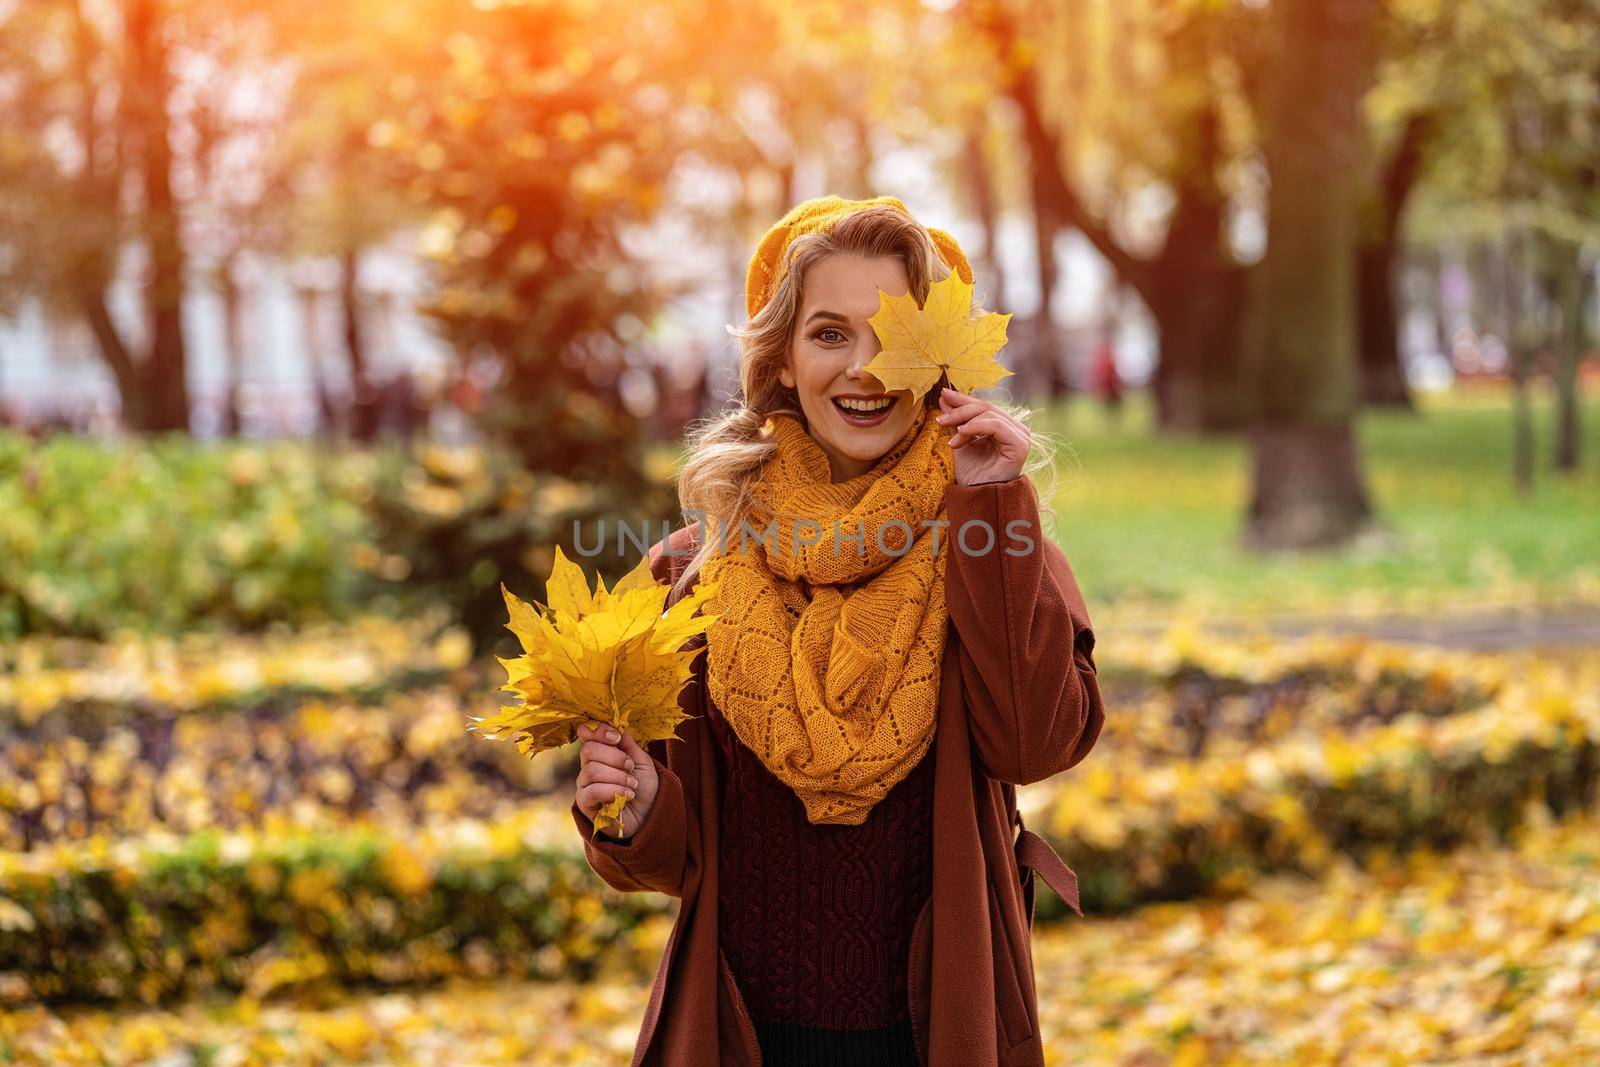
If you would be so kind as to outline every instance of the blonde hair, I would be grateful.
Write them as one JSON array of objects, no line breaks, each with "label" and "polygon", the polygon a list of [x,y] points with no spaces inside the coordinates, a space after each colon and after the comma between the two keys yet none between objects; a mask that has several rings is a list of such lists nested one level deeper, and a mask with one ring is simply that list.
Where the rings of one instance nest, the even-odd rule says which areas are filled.
[{"label": "blonde hair", "polygon": [[[684,517],[694,515],[702,520],[700,544],[673,586],[674,593],[687,589],[719,548],[718,531],[728,530],[730,539],[749,517],[752,486],[778,445],[761,430],[768,417],[786,411],[805,422],[795,391],[782,385],[777,372],[786,365],[802,303],[802,288],[809,269],[831,255],[896,256],[905,266],[910,292],[920,305],[926,301],[931,284],[948,276],[953,270],[938,253],[926,228],[906,213],[889,205],[877,205],[846,216],[829,231],[810,232],[796,237],[785,250],[785,267],[768,301],[744,327],[726,327],[739,344],[740,392],[721,413],[691,422],[687,436],[689,453],[676,482]],[[1055,514],[1049,504],[1055,489],[1054,436],[1034,430],[1023,474],[1050,471],[1050,490],[1038,492],[1046,536],[1052,536]],[[1034,416],[1030,409],[996,400],[994,405],[1025,424]],[[938,407],[938,390],[929,390],[923,401],[927,407]],[[973,315],[986,312],[975,293]]]}]

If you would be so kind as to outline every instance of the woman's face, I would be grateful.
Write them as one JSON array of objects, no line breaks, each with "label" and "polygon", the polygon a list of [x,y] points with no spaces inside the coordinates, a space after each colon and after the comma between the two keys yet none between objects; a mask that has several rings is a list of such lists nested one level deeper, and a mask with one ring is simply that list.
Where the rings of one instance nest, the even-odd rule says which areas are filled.
[{"label": "woman's face", "polygon": [[796,391],[811,434],[829,458],[834,483],[863,474],[909,430],[918,412],[911,390],[884,391],[882,384],[863,369],[882,348],[868,319],[880,309],[879,288],[892,297],[909,293],[909,282],[900,258],[832,255],[811,266],[804,280],[800,313],[780,381]]}]

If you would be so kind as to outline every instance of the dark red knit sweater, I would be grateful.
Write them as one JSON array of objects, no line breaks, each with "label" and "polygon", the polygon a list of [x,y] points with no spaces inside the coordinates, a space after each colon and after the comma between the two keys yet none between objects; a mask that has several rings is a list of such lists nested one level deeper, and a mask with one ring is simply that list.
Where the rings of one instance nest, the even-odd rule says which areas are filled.
[{"label": "dark red knit sweater", "polygon": [[933,758],[927,756],[875,806],[860,826],[814,825],[807,820],[802,802],[739,740],[712,701],[706,710],[729,767],[723,809],[718,905],[720,942],[754,1023],[856,1031],[886,1028],[908,1019],[907,972],[911,928],[931,890]]}]

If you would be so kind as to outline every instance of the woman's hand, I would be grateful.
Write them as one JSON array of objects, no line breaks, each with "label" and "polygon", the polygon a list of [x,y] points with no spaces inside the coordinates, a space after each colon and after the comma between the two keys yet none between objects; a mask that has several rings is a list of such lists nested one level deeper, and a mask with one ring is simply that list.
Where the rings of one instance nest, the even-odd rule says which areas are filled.
[{"label": "woman's hand", "polygon": [[654,761],[630,735],[608,726],[586,725],[577,727],[576,736],[582,743],[580,749],[580,768],[577,778],[576,802],[580,811],[593,822],[601,807],[622,792],[629,797],[621,816],[623,826],[622,837],[631,838],[643,823],[655,802],[660,783]]},{"label": "woman's hand", "polygon": [[936,419],[941,425],[954,430],[950,443],[954,452],[955,482],[964,486],[1010,481],[1021,474],[1031,440],[1031,431],[1023,424],[989,403],[946,387],[939,396],[942,413]]}]

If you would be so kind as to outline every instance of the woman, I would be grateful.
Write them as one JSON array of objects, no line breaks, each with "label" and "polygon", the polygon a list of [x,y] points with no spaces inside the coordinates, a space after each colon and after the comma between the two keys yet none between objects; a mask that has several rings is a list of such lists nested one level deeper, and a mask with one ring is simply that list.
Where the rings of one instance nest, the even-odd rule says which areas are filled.
[{"label": "woman", "polygon": [[[858,202],[827,196],[798,205],[763,238],[748,271],[739,405],[698,433],[678,486],[685,513],[703,516],[651,549],[652,570],[678,597],[703,575],[720,583],[706,610],[718,613],[680,703],[690,719],[647,751],[618,730],[584,730],[573,815],[593,870],[617,890],[666,892],[682,902],[651,993],[633,1065],[1042,1065],[1030,940],[1035,870],[1077,910],[1076,878],[1041,839],[1020,827],[1014,788],[1073,767],[1094,746],[1103,722],[1088,615],[1066,558],[1040,531],[1038,502],[1024,469],[1032,436],[1019,419],[993,404],[949,390],[887,392],[864,368],[881,348],[867,319],[879,309],[879,290],[925,301],[931,284],[955,269],[971,284],[971,267],[949,235],[923,227],[891,196]],[[593,816],[620,791],[628,794],[621,839],[594,834]]]}]

